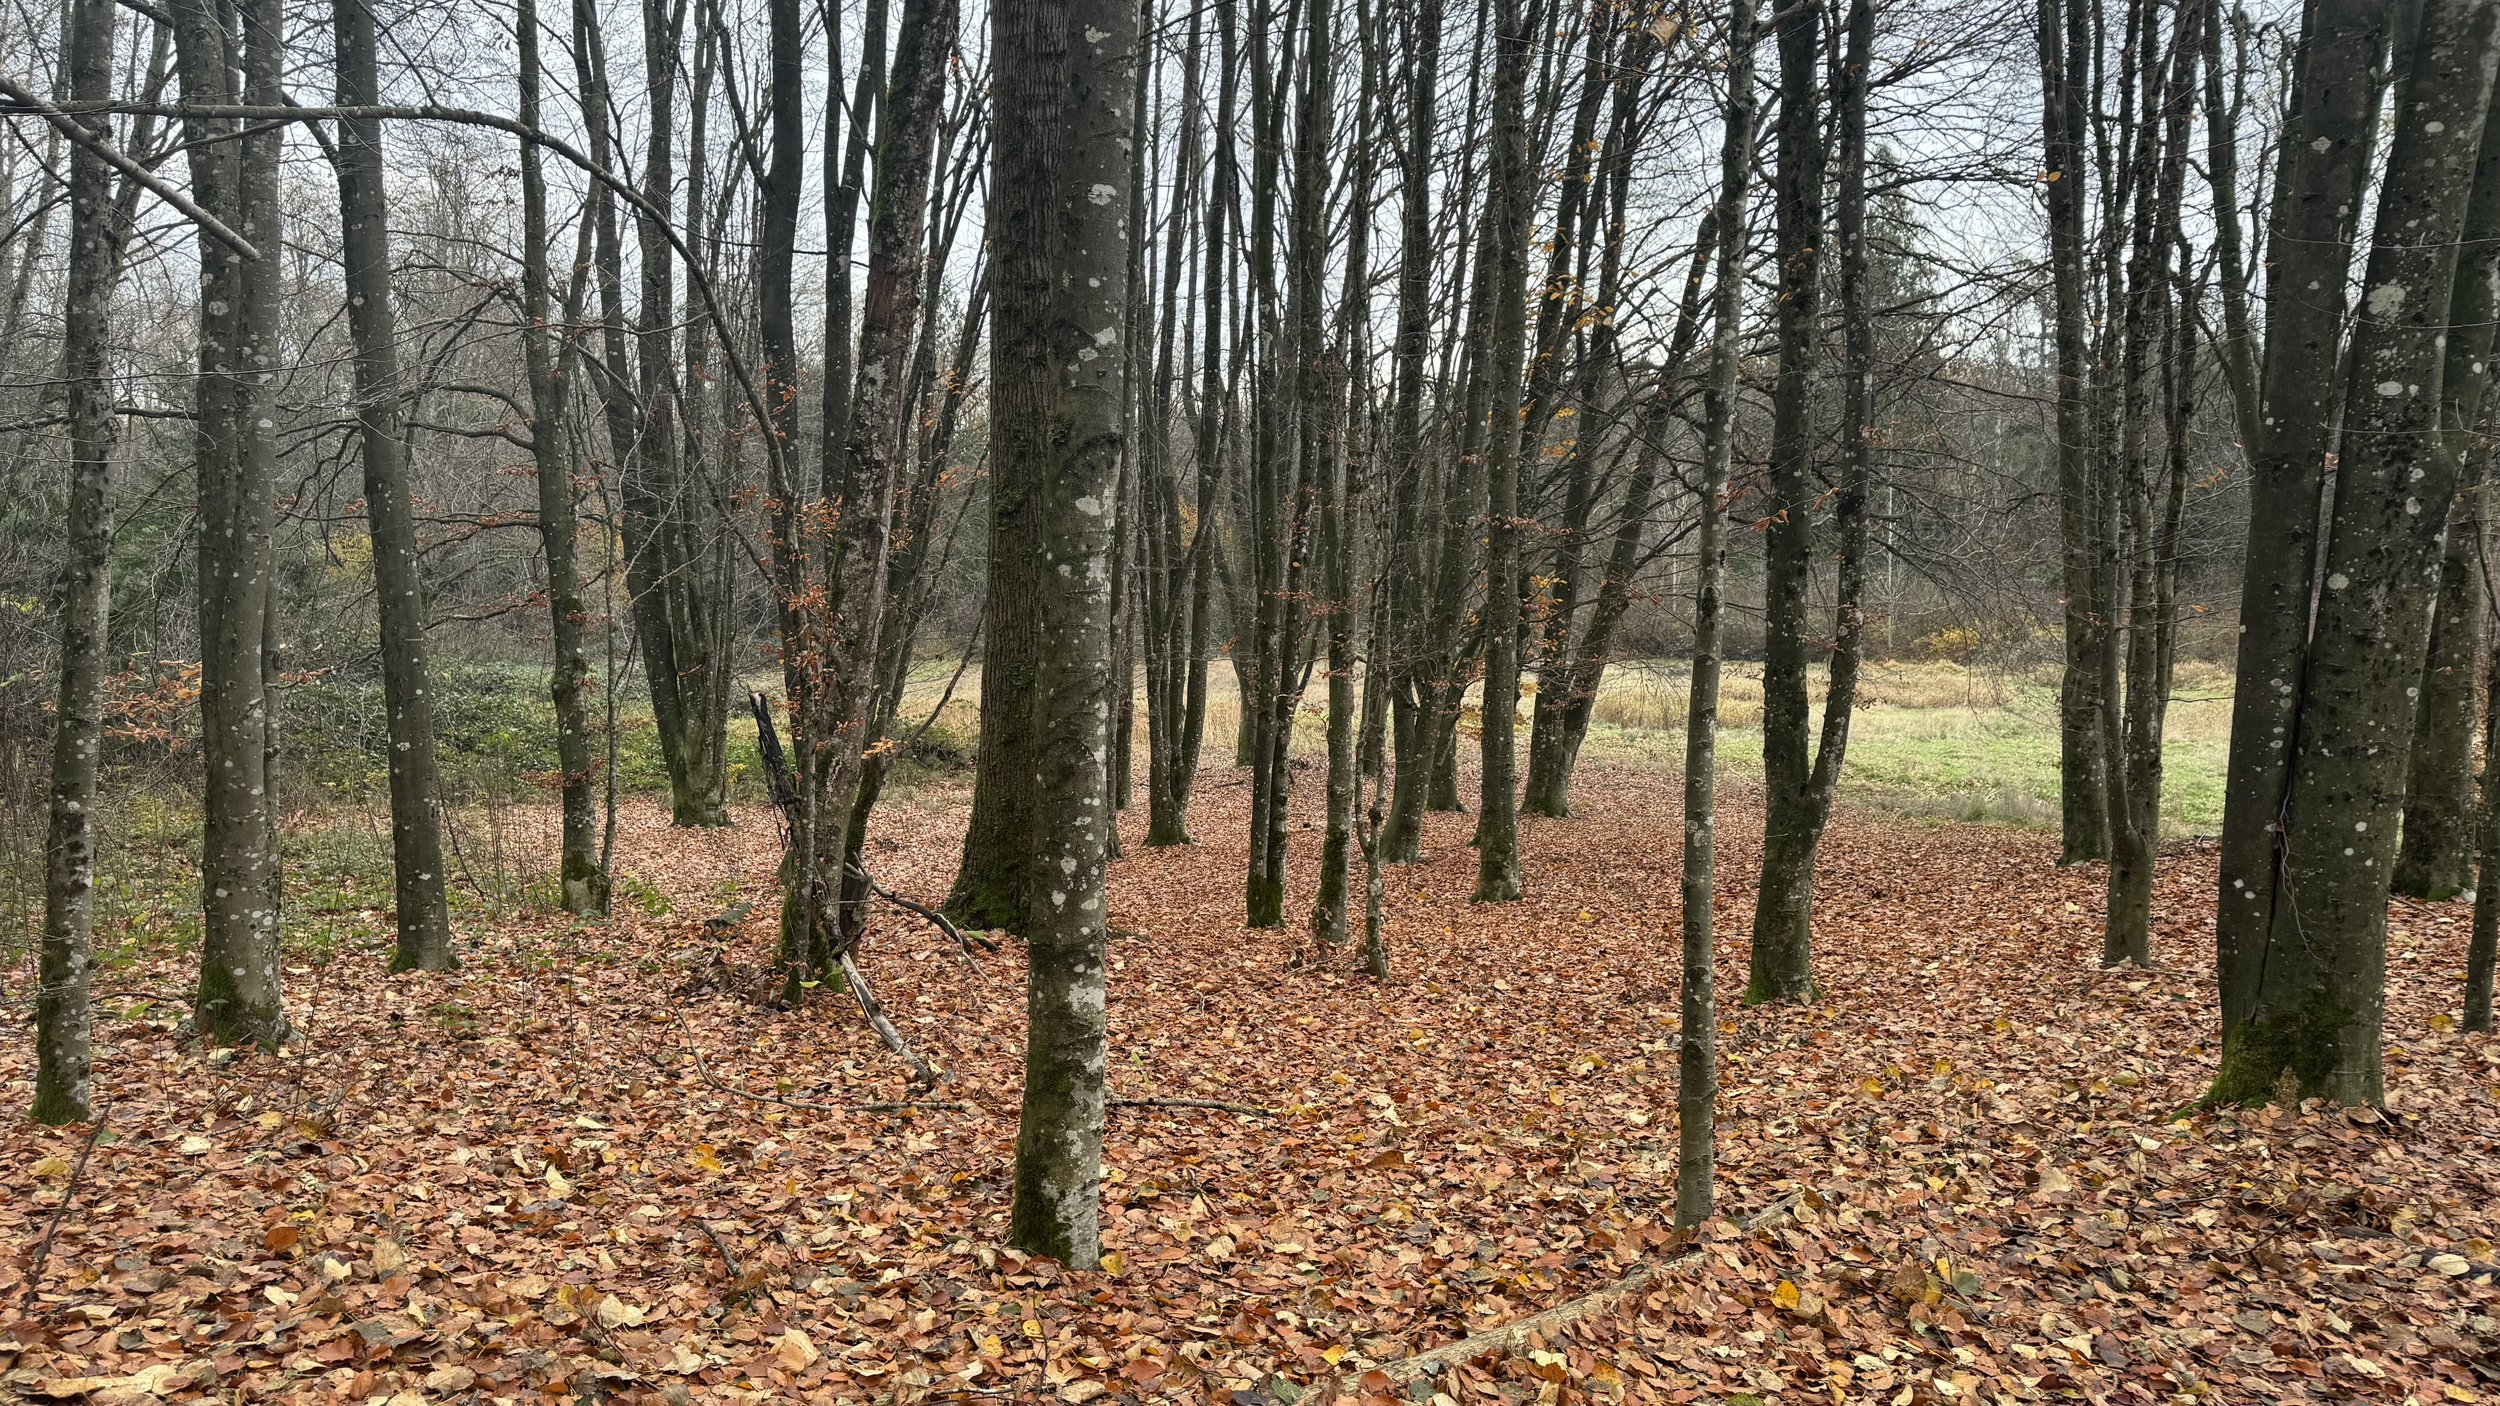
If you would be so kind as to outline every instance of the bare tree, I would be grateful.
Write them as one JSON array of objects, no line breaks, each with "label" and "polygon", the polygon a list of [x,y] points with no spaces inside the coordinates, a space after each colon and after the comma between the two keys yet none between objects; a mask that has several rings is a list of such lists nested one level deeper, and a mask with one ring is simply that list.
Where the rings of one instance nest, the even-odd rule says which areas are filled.
[{"label": "bare tree", "polygon": [[[996,253],[992,352],[993,462],[1028,483],[1046,560],[1031,576],[1040,653],[1032,705],[1037,769],[1030,783],[1032,873],[1049,876],[1026,893],[1028,1033],[1010,1238],[1020,1248],[1090,1270],[1100,1261],[1099,1194],[1106,1063],[1106,750],[1110,711],[1110,503],[1122,454],[1121,353],[1127,260],[1131,66],[1138,61],[1137,12],[1129,0],[1005,0],[990,10],[998,139],[988,224]],[[991,593],[1020,582],[1004,574],[991,577]]]}]

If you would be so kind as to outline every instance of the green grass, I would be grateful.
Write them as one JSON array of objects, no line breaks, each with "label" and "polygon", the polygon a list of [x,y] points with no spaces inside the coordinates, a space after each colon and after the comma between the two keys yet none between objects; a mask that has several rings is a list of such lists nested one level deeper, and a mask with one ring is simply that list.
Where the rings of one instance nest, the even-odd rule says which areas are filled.
[{"label": "green grass", "polygon": [[[2054,681],[1944,663],[1876,663],[1867,668],[1862,703],[1853,713],[1841,791],[1843,801],[1945,819],[2055,827],[2059,818],[2059,752]],[[2211,834],[2220,828],[2229,708],[2228,677],[2211,667],[2183,666],[2167,719],[2162,813],[2165,831],[2175,835]],[[1681,768],[1689,668],[1680,662],[1632,661],[1610,669],[1582,755],[1593,760]],[[1758,779],[1762,760],[1760,666],[1733,663],[1723,681],[1719,755],[1723,775]],[[1819,706],[1822,682],[1818,675],[1809,687]]]}]

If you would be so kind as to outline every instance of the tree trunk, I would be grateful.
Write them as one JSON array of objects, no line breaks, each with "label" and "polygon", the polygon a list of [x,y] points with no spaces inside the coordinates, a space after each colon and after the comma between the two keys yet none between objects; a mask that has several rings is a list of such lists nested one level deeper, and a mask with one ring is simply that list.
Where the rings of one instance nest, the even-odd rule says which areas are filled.
[{"label": "tree trunk", "polygon": [[2481,525],[2472,483],[2462,483],[2447,524],[2433,626],[2411,742],[2400,845],[2390,887],[2396,893],[2431,900],[2452,898],[2473,887],[2475,672],[2488,621],[2483,594]]},{"label": "tree trunk", "polygon": [[2282,135],[2268,232],[2271,250],[2265,356],[2260,386],[2262,439],[2249,446],[2250,510],[2241,598],[2217,901],[2217,952],[2225,1039],[2254,1004],[2272,926],[2283,812],[2294,751],[2315,574],[2324,465],[2334,446],[2342,335],[2353,240],[2378,127],[2378,81],[2387,60],[2396,4],[2354,4],[2305,7],[2298,75]]},{"label": "tree trunk", "polygon": [[[1813,482],[1811,404],[1820,333],[1818,319],[1825,163],[1820,124],[1821,11],[1811,5],[1793,7],[1774,20],[1781,67],[1781,95],[1777,134],[1777,240],[1781,294],[1777,311],[1778,367],[1774,396],[1765,573],[1764,750],[1766,818],[1762,874],[1754,913],[1747,1003],[1813,1000],[1810,921],[1813,869],[1830,802],[1822,773],[1836,770],[1836,758],[1810,756],[1807,656],[1808,595],[1813,562],[1810,519],[1819,494]],[[1866,423],[1854,317],[1841,449],[1849,471],[1863,480]],[[1846,227],[1852,217],[1843,194],[1843,303],[1863,298],[1863,233]],[[1856,159],[1850,157],[1852,100],[1843,95],[1843,179],[1863,180],[1863,119],[1855,121]],[[1862,67],[1853,5],[1849,57],[1843,60],[1843,82],[1860,90]],[[1843,651],[1835,648],[1829,690],[1836,701],[1841,692]],[[1844,630],[1855,607],[1844,579],[1841,611]],[[1836,720],[1827,703],[1824,731],[1829,736]],[[1836,717],[1845,738],[1846,706]]]},{"label": "tree trunk", "polygon": [[[61,585],[61,630],[45,868],[45,914],[36,997],[37,1059],[31,1117],[45,1124],[84,1122],[90,1115],[93,892],[96,844],[93,814],[101,737],[110,585],[110,466],[113,432],[108,324],[115,258],[109,167],[83,145],[70,153],[70,268],[63,312],[63,369],[71,440]],[[99,104],[110,97],[116,7],[111,0],[79,0],[69,8],[64,60],[71,100]],[[109,118],[82,119],[99,138],[109,138]]]},{"label": "tree trunk", "polygon": [[1482,237],[1493,263],[1493,295],[1486,369],[1486,552],[1487,574],[1479,804],[1477,901],[1509,901],[1522,895],[1518,852],[1515,717],[1519,689],[1521,436],[1515,425],[1527,336],[1525,304],[1532,175],[1527,152],[1526,87],[1531,43],[1516,0],[1495,0],[1491,175]]},{"label": "tree trunk", "polygon": [[1111,818],[1104,807],[1111,646],[1109,501],[1122,459],[1120,357],[1126,283],[1131,65],[1139,61],[1137,11],[1131,0],[1005,0],[991,9],[998,140],[988,222],[997,259],[992,352],[992,456],[1035,487],[1029,503],[1047,559],[1030,578],[1040,643],[1031,705],[1037,767],[1031,778],[1030,872],[1049,877],[1025,894],[1029,965],[1026,1073],[1017,1147],[1010,1238],[1017,1247],[1089,1271],[1100,1262],[1099,1191],[1106,1063],[1104,852]]},{"label": "tree trunk", "polygon": [[807,876],[806,961],[785,963],[784,1001],[797,1004],[809,977],[826,978],[839,960],[825,899],[843,890],[846,857],[853,851],[861,775],[877,681],[892,529],[908,408],[906,371],[919,325],[926,273],[924,244],[936,136],[957,23],[956,0],[905,0],[897,30],[891,82],[881,109],[856,375],[839,479],[843,495],[831,506],[835,525],[823,567],[822,674],[810,687],[823,701],[807,743],[820,757],[802,774],[815,824]]},{"label": "tree trunk", "polygon": [[[558,375],[559,357],[549,345],[551,302],[547,249],[551,240],[542,155],[535,143],[523,142],[520,153],[524,211],[522,262],[524,363],[530,391],[532,455],[537,478],[538,528],[546,565],[553,662],[550,686],[561,780],[560,888],[565,911],[582,916],[606,912],[609,886],[599,853],[588,696],[590,672],[585,639],[591,611],[578,570],[573,442],[565,388]],[[520,118],[527,127],[540,124],[540,69],[536,0],[520,0],[517,28],[520,60]]]},{"label": "tree trunk", "polygon": [[[2351,338],[2342,445],[2320,597],[2290,720],[2297,740],[2285,778],[2269,928],[2242,1018],[2227,1030],[2211,1102],[2262,1103],[2288,1075],[2301,1094],[2349,1105],[2381,1102],[2387,873],[2394,859],[2404,777],[2403,751],[2376,743],[2409,734],[2439,573],[2438,542],[2457,483],[2456,456],[2436,445],[2448,428],[2442,362],[2459,351],[2451,289],[2494,277],[2494,262],[2478,247],[2475,267],[2459,280],[2459,251],[2500,49],[2500,11],[2468,0],[2427,0],[2400,92],[2361,315]],[[2240,688],[2262,686],[2243,671]]]},{"label": "tree trunk", "polygon": [[[201,864],[203,936],[194,1019],[200,1033],[217,1043],[274,1045],[285,1036],[278,958],[279,915],[272,900],[276,861],[269,838],[269,709],[264,666],[271,565],[271,373],[276,353],[276,268],[280,239],[275,130],[242,137],[234,119],[191,117],[184,121],[195,204],[239,231],[261,254],[254,260],[203,240],[200,251],[200,338],[195,444],[199,520],[202,756],[206,775]],[[236,100],[229,30],[221,7],[207,0],[178,0],[172,7],[184,100],[199,105]],[[254,0],[243,9],[244,99],[273,101],[280,34],[273,0]]]},{"label": "tree trunk", "polygon": [[[1310,926],[1329,950],[1341,947],[1349,936],[1347,908],[1361,786],[1356,685],[1358,622],[1354,583],[1357,536],[1354,515],[1356,444],[1365,438],[1362,410],[1366,402],[1369,310],[1369,220],[1351,220],[1337,325],[1320,389],[1329,432],[1321,439],[1322,543],[1327,644],[1327,759],[1324,832],[1318,891]],[[1378,106],[1381,84],[1373,15],[1368,0],[1357,0],[1356,15],[1362,62],[1349,208],[1361,212],[1371,207],[1374,158],[1372,114]]]},{"label": "tree trunk", "polygon": [[[444,971],[458,965],[450,934],[438,803],[441,792],[425,635],[425,610],[406,454],[405,399],[398,365],[380,120],[365,117],[338,120],[337,148],[347,320],[354,346],[356,406],[378,611],[387,730],[396,909],[396,941],[390,970]],[[333,0],[337,101],[344,107],[380,105],[374,18],[367,0]]]},{"label": "tree trunk", "polygon": [[2061,865],[2080,863],[2109,854],[2101,715],[2101,614],[2096,608],[2095,565],[2097,514],[2092,471],[2092,434],[2086,391],[2088,309],[2085,298],[2086,120],[2093,48],[2084,0],[2041,0],[2038,25],[2057,387],[2056,430],[2063,576],[2065,665],[2060,685]]},{"label": "tree trunk", "polygon": [[1717,1008],[1715,992],[1715,820],[1716,739],[1726,548],[1726,495],[1733,457],[1738,372],[1741,352],[1747,201],[1757,103],[1754,75],[1756,24],[1753,0],[1730,0],[1728,98],[1724,109],[1720,189],[1712,223],[1716,286],[1712,298],[1711,364],[1707,383],[1705,446],[1699,490],[1694,645],[1686,727],[1681,908],[1682,963],[1678,1051],[1678,1160],[1675,1224],[1698,1227],[1714,1207]]}]

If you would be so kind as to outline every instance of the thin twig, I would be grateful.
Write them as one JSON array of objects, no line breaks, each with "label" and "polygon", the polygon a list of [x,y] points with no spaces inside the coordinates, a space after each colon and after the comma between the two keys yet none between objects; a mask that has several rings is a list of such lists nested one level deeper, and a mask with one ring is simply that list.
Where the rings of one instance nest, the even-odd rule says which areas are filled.
[{"label": "thin twig", "polygon": [[[852,863],[849,868],[873,894],[935,925],[954,942],[960,953],[978,975],[986,975],[973,952],[973,940],[940,912],[897,894],[881,885],[860,864]],[[995,951],[996,945],[984,938],[981,944],[986,950]]]},{"label": "thin twig", "polygon": [[36,1300],[41,1277],[53,1248],[57,1232],[80,1186],[84,1171],[105,1127],[108,1109],[98,1109],[92,1120],[88,1135],[71,1170],[58,1204],[54,1207],[27,1274],[22,1306],[31,1307]]},{"label": "thin twig", "polygon": [[975,1106],[964,1101],[910,1100],[844,1105],[789,1098],[781,1095],[757,1093],[725,1082],[711,1072],[682,1017],[672,1012],[685,1048],[703,1082],[718,1092],[760,1103],[766,1103],[800,1110],[839,1113],[892,1113],[922,1110],[971,1110]]}]

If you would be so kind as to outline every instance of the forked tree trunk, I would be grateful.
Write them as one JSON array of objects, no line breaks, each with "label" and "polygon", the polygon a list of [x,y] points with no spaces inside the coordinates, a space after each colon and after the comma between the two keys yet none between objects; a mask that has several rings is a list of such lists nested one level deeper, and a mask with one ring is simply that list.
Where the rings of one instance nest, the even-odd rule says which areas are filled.
[{"label": "forked tree trunk", "polygon": [[[2103,661],[2110,665],[2101,676],[2110,858],[2106,886],[2103,966],[2151,965],[2150,918],[2159,839],[2162,739],[2170,683],[2179,518],[2184,498],[2187,368],[2193,345],[2180,328],[2195,312],[2174,264],[2193,107],[2198,13],[2182,7],[2174,19],[2166,57],[2150,7],[2139,12],[2138,71],[2120,80],[2134,84],[2148,120],[2135,136],[2131,185],[2135,199],[2126,269],[2127,294],[2116,315],[2120,325],[2119,450],[2114,466],[2121,511],[2120,533],[2106,547],[2113,565]],[[2167,433],[2155,442],[2156,421]]]},{"label": "forked tree trunk", "polygon": [[[92,1056],[90,1025],[95,828],[93,815],[101,737],[110,581],[110,460],[113,438],[108,326],[114,262],[109,169],[103,159],[81,145],[70,154],[70,266],[63,312],[63,368],[71,442],[61,583],[61,627],[45,871],[45,914],[36,997],[37,1061],[31,1117],[50,1125],[85,1121],[90,1115]],[[114,0],[78,0],[68,11],[65,63],[71,100],[99,104],[111,96]],[[98,137],[109,137],[109,118],[82,119]]]},{"label": "forked tree trunk", "polygon": [[[2494,277],[2494,264],[2478,247],[2476,266],[2459,279],[2459,254],[2500,47],[2500,11],[2472,0],[2427,0],[2395,109],[2394,131],[2360,315],[2350,343],[2341,448],[2322,586],[2289,721],[2297,740],[2286,772],[2268,928],[2241,1019],[2227,1031],[2212,1102],[2261,1103],[2287,1078],[2301,1094],[2348,1105],[2381,1103],[2387,876],[2395,855],[2405,756],[2384,741],[2409,735],[2439,572],[2438,542],[2457,483],[2456,454],[2440,450],[2449,428],[2442,364],[2455,352],[2453,290]],[[2265,686],[2242,669],[2240,690]]]},{"label": "forked tree trunk", "polygon": [[[338,121],[337,156],[348,325],[354,345],[358,428],[379,620],[392,818],[396,941],[390,969],[440,971],[457,966],[448,917],[440,817],[440,786],[417,537],[406,462],[405,397],[399,373],[380,119],[349,116]],[[380,105],[374,20],[369,0],[332,0],[338,102],[344,107]]]},{"label": "forked tree trunk", "polygon": [[[242,137],[233,119],[189,117],[184,122],[195,203],[241,233],[261,255],[256,260],[202,241],[195,461],[199,509],[202,758],[206,775],[201,864],[203,939],[193,1018],[200,1033],[218,1043],[274,1045],[287,1034],[281,1003],[275,854],[270,843],[269,706],[264,668],[271,578],[271,368],[275,361],[276,263],[280,240],[275,130]],[[198,105],[235,102],[234,64],[226,13],[210,0],[178,0],[172,7],[184,99]],[[241,24],[246,100],[275,102],[279,18],[272,0],[252,0]]]},{"label": "forked tree trunk", "polygon": [[813,853],[803,855],[803,931],[784,931],[785,1002],[798,1003],[808,979],[829,977],[839,958],[830,906],[842,892],[877,681],[895,500],[902,466],[907,365],[918,331],[926,271],[922,266],[936,136],[957,21],[956,0],[904,0],[879,140],[856,374],[833,532],[823,569],[822,674],[812,686],[822,699],[805,745],[821,754],[802,774],[806,809],[814,815]]},{"label": "forked tree trunk", "polygon": [[[1088,1271],[1100,1262],[1099,1190],[1107,1056],[1104,855],[1111,818],[1104,805],[1111,646],[1109,503],[1122,455],[1120,375],[1128,228],[1130,66],[1138,61],[1138,15],[1132,0],[1000,0],[991,10],[998,139],[988,224],[996,251],[992,362],[992,456],[1035,488],[1028,501],[1047,558],[1030,578],[1039,644],[1032,707],[1035,771],[1028,782],[1030,872],[1048,878],[1026,892],[1028,1035],[1009,1236],[1015,1246]],[[1019,582],[993,576],[991,593]]]},{"label": "forked tree trunk", "polygon": [[2217,952],[2225,1040],[2253,1006],[2274,920],[2283,810],[2294,753],[2320,526],[2323,470],[2334,444],[2342,336],[2353,241],[2378,127],[2379,76],[2384,72],[2398,4],[2305,6],[2299,65],[2281,141],[2268,236],[2270,250],[2265,352],[2259,389],[2261,438],[2249,446],[2250,496],[2217,894]]}]

